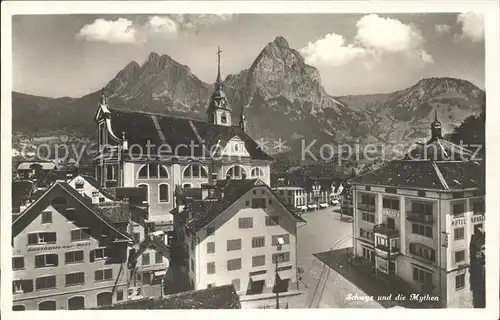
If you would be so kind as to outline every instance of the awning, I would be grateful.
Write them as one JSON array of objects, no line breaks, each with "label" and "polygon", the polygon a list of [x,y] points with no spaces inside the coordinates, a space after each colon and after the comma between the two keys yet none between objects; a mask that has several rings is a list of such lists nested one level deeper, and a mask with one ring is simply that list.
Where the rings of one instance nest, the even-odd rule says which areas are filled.
[{"label": "awning", "polygon": [[251,281],[254,282],[259,281],[266,280],[268,277],[267,273],[263,273],[265,274],[254,275],[250,276]]},{"label": "awning", "polygon": [[166,275],[166,270],[161,270],[163,271],[158,271],[154,272],[154,276],[157,277],[162,277]]},{"label": "awning", "polygon": [[160,230],[158,231],[157,231],[150,233],[150,234],[154,236],[159,237],[164,235],[164,231]]},{"label": "awning", "polygon": [[305,206],[301,206],[302,211],[303,210],[307,210],[308,208],[308,207],[304,205]]},{"label": "awning", "polygon": [[327,208],[328,206],[329,205],[325,203],[321,203],[320,206],[322,208]]}]

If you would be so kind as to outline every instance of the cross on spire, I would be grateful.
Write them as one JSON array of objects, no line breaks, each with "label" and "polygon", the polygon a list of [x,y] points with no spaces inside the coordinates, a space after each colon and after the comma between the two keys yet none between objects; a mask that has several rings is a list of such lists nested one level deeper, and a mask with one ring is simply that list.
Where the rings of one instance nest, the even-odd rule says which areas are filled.
[{"label": "cross on spire", "polygon": [[217,52],[218,60],[218,69],[217,78],[216,82],[219,83],[221,82],[220,67],[220,54],[222,51],[219,45],[218,48]]}]

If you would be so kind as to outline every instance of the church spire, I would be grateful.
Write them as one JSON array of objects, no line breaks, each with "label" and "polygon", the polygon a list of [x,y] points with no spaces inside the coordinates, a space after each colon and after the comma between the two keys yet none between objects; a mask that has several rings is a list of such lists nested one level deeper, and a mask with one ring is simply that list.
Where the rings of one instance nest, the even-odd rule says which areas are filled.
[{"label": "church spire", "polygon": [[220,55],[222,52],[222,51],[219,45],[217,53],[218,59],[218,67],[216,83],[216,90],[222,90],[222,83],[220,69]]},{"label": "church spire", "polygon": [[221,76],[220,67],[220,55],[222,51],[220,47],[218,47],[217,54],[218,61],[217,70],[217,76],[214,91],[211,96],[210,103],[207,110],[208,118],[209,122],[215,124],[229,126],[231,126],[231,109],[228,103],[227,98],[223,90],[223,84]]},{"label": "church spire", "polygon": [[243,106],[241,112],[239,122],[239,124],[240,128],[244,131],[246,131],[247,124],[247,120],[245,115],[244,112],[245,106]]},{"label": "church spire", "polygon": [[437,109],[435,109],[434,111],[435,118],[433,122],[431,124],[431,141],[434,141],[438,139],[442,139],[442,133],[441,129],[442,129],[441,123],[438,119],[437,114]]}]

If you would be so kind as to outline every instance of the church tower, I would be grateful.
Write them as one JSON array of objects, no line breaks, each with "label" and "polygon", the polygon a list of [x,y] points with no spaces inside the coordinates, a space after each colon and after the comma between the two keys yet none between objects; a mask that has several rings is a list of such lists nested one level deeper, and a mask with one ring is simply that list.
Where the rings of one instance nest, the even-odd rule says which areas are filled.
[{"label": "church tower", "polygon": [[435,118],[433,122],[431,124],[431,141],[435,141],[439,139],[442,139],[442,129],[441,122],[438,120],[437,115],[437,111],[435,108]]},{"label": "church tower", "polygon": [[227,126],[231,126],[231,116],[232,110],[229,106],[226,95],[223,90],[223,84],[221,79],[220,68],[220,53],[222,52],[219,47],[217,52],[218,58],[218,69],[217,78],[215,84],[215,88],[210,100],[210,103],[207,112],[209,122],[214,124]]},{"label": "church tower", "polygon": [[240,115],[239,124],[240,128],[244,131],[246,131],[247,127],[247,120],[245,115],[244,112],[245,107],[242,107],[241,113]]}]

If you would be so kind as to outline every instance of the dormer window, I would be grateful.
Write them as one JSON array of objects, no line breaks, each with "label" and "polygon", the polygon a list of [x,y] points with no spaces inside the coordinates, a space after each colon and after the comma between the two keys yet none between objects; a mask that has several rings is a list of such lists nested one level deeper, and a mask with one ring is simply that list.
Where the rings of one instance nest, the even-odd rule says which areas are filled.
[{"label": "dormer window", "polygon": [[227,117],[226,113],[222,113],[221,116],[221,123],[226,124],[227,122]]},{"label": "dormer window", "polygon": [[83,180],[79,180],[75,182],[75,189],[79,190],[83,189],[84,185],[84,181]]}]

